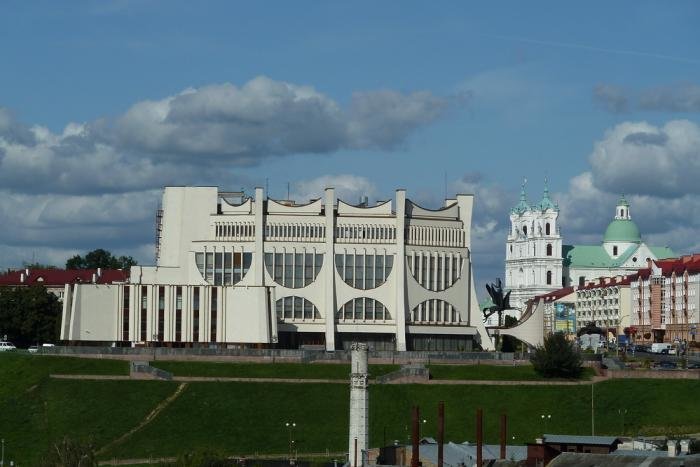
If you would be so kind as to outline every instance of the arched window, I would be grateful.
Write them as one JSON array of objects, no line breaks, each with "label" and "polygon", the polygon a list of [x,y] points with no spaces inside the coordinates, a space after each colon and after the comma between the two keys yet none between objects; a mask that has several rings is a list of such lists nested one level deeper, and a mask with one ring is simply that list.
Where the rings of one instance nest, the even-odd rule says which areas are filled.
[{"label": "arched window", "polygon": [[547,285],[551,285],[552,283],[552,271],[547,271],[546,277],[546,281]]},{"label": "arched window", "polygon": [[527,226],[523,226],[523,233],[526,237],[527,235]]},{"label": "arched window", "polygon": [[618,254],[618,248],[617,246],[613,246],[613,256],[617,256]]},{"label": "arched window", "polygon": [[552,256],[553,252],[552,244],[547,244],[546,249],[546,255],[548,256]]},{"label": "arched window", "polygon": [[550,235],[550,224],[548,223],[546,223],[545,228],[545,233],[546,235]]}]

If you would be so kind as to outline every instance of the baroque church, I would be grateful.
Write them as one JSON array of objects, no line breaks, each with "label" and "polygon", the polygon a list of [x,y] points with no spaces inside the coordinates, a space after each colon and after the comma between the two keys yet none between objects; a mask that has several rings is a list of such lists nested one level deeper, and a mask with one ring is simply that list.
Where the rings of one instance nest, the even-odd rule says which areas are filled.
[{"label": "baroque church", "polygon": [[535,204],[528,204],[524,182],[521,189],[519,202],[510,212],[510,230],[507,238],[505,266],[505,288],[511,291],[510,303],[513,308],[524,310],[529,299],[567,286],[583,286],[586,282],[600,278],[631,274],[646,266],[647,261],[675,257],[674,252],[667,247],[653,247],[643,242],[639,229],[632,220],[629,204],[623,195],[618,201],[613,218],[607,228],[600,245],[564,245],[558,221],[559,207],[550,197],[546,180],[542,200]]}]

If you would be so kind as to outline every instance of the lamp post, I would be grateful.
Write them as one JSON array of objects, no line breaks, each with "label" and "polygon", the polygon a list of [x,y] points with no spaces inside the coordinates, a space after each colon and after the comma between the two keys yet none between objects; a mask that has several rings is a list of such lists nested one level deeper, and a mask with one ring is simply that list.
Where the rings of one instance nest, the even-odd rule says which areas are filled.
[{"label": "lamp post", "polygon": [[622,420],[622,434],[624,437],[625,429],[625,414],[627,413],[627,409],[618,409],[618,414],[621,416]]},{"label": "lamp post", "polygon": [[289,461],[290,465],[294,465],[293,452],[293,446],[295,442],[293,439],[293,431],[296,426],[296,422],[286,422],[285,425],[287,427],[288,431],[288,437],[289,445],[288,443],[289,451]]},{"label": "lamp post", "polygon": [[542,415],[541,416],[542,421],[543,420],[545,428],[545,433],[547,432],[547,428],[548,422],[551,418],[551,414],[544,414]]},{"label": "lamp post", "polygon": [[4,437],[1,441],[2,448],[1,449],[0,466],[0,467],[4,466],[4,446],[5,442]]}]

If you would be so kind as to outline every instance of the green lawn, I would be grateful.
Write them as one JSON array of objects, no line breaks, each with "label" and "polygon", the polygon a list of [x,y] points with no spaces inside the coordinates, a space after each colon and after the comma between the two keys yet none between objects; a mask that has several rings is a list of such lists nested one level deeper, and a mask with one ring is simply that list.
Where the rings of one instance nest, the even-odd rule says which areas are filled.
[{"label": "green lawn", "polygon": [[[156,367],[170,372],[177,376],[230,377],[253,378],[279,378],[348,380],[350,372],[350,364],[331,364],[313,363],[309,364],[291,363],[244,363],[210,362],[172,361],[159,361],[151,362]],[[401,365],[369,365],[370,377],[376,377],[399,369]]]},{"label": "green lawn", "polygon": [[[289,437],[285,422],[297,423],[294,438],[300,452],[346,451],[349,386],[344,384],[232,383],[189,383],[180,397],[140,431],[104,454],[103,458],[174,456],[187,451],[208,449],[232,454],[287,453]],[[6,459],[16,460],[21,465],[33,465],[51,442],[67,435],[78,438],[91,436],[100,448],[133,428],[160,402],[175,391],[178,383],[149,381],[76,381],[48,379],[49,373],[126,373],[126,363],[117,361],[14,355],[0,355],[0,435],[5,439]],[[422,433],[435,437],[438,400],[446,401],[446,438],[458,442],[475,439],[474,415],[477,408],[484,408],[486,441],[497,443],[499,414],[506,412],[509,417],[509,437],[515,436],[516,444],[531,441],[545,431],[541,414],[551,415],[546,431],[573,434],[591,434],[591,385],[559,386],[530,386],[521,384],[512,386],[472,385],[370,385],[371,442],[372,446],[407,438],[411,405],[421,406]],[[595,434],[638,434],[649,435],[700,432],[700,405],[693,402],[700,389],[700,380],[612,380],[595,385]],[[298,365],[293,377],[328,377],[330,370],[317,364]],[[348,367],[331,365],[338,371],[347,375]],[[620,410],[626,410],[624,428]]]},{"label": "green lawn", "polygon": [[[348,398],[349,388],[345,385],[241,383],[192,383],[180,398],[137,436],[112,450],[106,457],[175,455],[192,450],[210,449],[234,454],[285,453],[288,449],[288,432],[284,423],[294,421],[297,425],[294,437],[301,452],[341,451],[347,448]],[[407,440],[411,405],[418,404],[421,408],[421,418],[426,420],[423,435],[436,436],[437,401],[444,400],[446,407],[446,432],[449,440],[458,442],[475,439],[475,413],[477,408],[484,408],[486,442],[498,443],[498,418],[503,411],[509,415],[509,437],[515,436],[515,443],[529,442],[544,432],[591,435],[591,385],[574,386],[404,385],[372,385],[370,392],[371,445],[382,444],[385,433],[387,442]],[[627,409],[624,432],[631,434],[687,433],[700,431],[700,406],[690,403],[700,386],[698,381],[615,380],[595,385],[595,418],[596,434],[620,435],[623,428],[618,409]],[[668,408],[671,400],[689,402]],[[543,414],[551,415],[546,427],[541,418]]]},{"label": "green lawn", "polygon": [[[432,379],[439,380],[495,380],[518,381],[534,381],[547,379],[534,372],[532,365],[489,365],[485,364],[473,365],[428,365]],[[581,379],[590,379],[594,373],[593,369],[585,368]]]}]

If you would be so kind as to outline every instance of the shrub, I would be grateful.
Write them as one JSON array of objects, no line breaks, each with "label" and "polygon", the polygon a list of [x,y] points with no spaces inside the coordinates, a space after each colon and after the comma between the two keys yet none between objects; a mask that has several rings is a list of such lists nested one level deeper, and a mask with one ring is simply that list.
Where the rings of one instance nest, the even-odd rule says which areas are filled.
[{"label": "shrub", "polygon": [[49,448],[41,462],[41,467],[97,467],[98,465],[96,458],[94,444],[90,441],[86,442],[78,441],[66,437],[54,444]]},{"label": "shrub", "polygon": [[563,333],[555,333],[546,337],[543,346],[538,346],[531,358],[531,362],[536,372],[545,377],[552,378],[556,377],[569,379],[578,378],[582,372],[582,361],[580,353],[577,351],[572,342],[568,341]]}]

